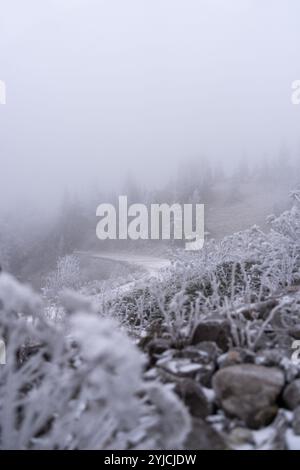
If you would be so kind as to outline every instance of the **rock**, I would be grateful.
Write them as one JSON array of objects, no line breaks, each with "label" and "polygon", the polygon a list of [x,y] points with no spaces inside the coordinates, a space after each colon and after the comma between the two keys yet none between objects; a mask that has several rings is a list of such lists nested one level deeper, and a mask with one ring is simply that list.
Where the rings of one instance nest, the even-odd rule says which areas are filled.
[{"label": "rock", "polygon": [[168,382],[173,382],[181,378],[192,378],[200,384],[206,387],[211,388],[212,378],[215,371],[215,367],[214,364],[209,364],[205,365],[198,363],[191,362],[190,360],[184,359],[174,359],[176,358],[167,359],[163,358],[158,360],[156,364],[157,370],[163,381]]},{"label": "rock", "polygon": [[283,358],[288,356],[289,351],[285,349],[280,348],[278,349],[268,349],[260,350],[256,357],[255,362],[256,364],[261,365],[268,367],[280,367],[280,364]]},{"label": "rock", "polygon": [[293,423],[293,430],[295,435],[300,436],[300,406],[299,406],[294,410]]},{"label": "rock", "polygon": [[194,346],[188,346],[183,349],[179,354],[183,357],[188,357],[193,360],[197,362],[201,362],[203,364],[207,364],[211,362],[215,362],[222,351],[217,347],[216,343],[208,341],[204,341]]},{"label": "rock", "polygon": [[217,401],[224,410],[230,416],[240,418],[252,429],[257,429],[268,424],[273,420],[277,413],[276,401],[284,385],[284,375],[282,371],[276,368],[268,368],[261,366],[250,364],[243,364],[226,367],[220,370],[213,376],[213,387],[216,394]]},{"label": "rock", "polygon": [[229,321],[220,319],[216,319],[214,320],[208,320],[199,322],[195,327],[191,341],[192,346],[202,342],[215,342],[220,349],[225,352],[229,349],[231,337],[231,331]]},{"label": "rock", "polygon": [[262,429],[254,432],[255,448],[257,450],[286,450],[286,440],[285,438],[286,432],[289,426],[288,420],[283,409],[279,410],[275,420],[274,421],[271,426]]},{"label": "rock", "polygon": [[201,368],[197,371],[196,378],[198,382],[202,385],[206,387],[211,387],[211,383],[213,375],[216,369],[216,360],[221,351],[218,348],[215,343],[211,342],[204,342],[194,346],[189,346],[184,349],[178,353],[179,357],[189,358],[193,363],[201,365]]},{"label": "rock", "polygon": [[298,325],[294,326],[295,327],[289,329],[288,334],[293,338],[297,340],[299,340],[300,338],[300,325]]},{"label": "rock", "polygon": [[286,387],[283,394],[283,398],[284,402],[289,409],[293,410],[299,406],[300,406],[300,379],[297,379]]},{"label": "rock", "polygon": [[216,361],[218,357],[222,352],[218,347],[215,342],[209,341],[203,341],[197,345],[197,349],[201,355],[205,355],[206,354],[209,358],[210,360],[215,361]]},{"label": "rock", "polygon": [[234,365],[245,363],[254,363],[255,359],[255,355],[253,352],[240,348],[233,348],[235,349],[230,349],[229,351],[218,358],[218,364],[220,368],[228,367]]},{"label": "rock", "polygon": [[224,439],[221,434],[216,431],[212,426],[200,418],[194,418],[192,421],[192,429],[186,440],[184,444],[184,450],[225,450],[228,448]]},{"label": "rock", "polygon": [[235,427],[229,434],[227,438],[228,443],[233,449],[242,448],[244,449],[250,447],[248,448],[253,448],[255,444],[253,434],[253,432],[247,428]]},{"label": "rock", "polygon": [[171,348],[170,341],[166,339],[162,338],[158,338],[150,341],[147,345],[147,351],[150,356],[157,356],[161,354],[167,350]]},{"label": "rock", "polygon": [[178,394],[185,404],[189,410],[192,416],[197,417],[204,418],[210,415],[212,412],[213,405],[208,399],[206,395],[203,391],[201,386],[193,380],[189,379],[184,379],[177,382],[175,389],[176,393]]},{"label": "rock", "polygon": [[201,364],[191,362],[189,359],[180,358],[164,359],[164,358],[157,361],[157,368],[162,369],[168,373],[180,378],[186,377],[191,378],[195,377],[198,372],[203,368]]},{"label": "rock", "polygon": [[259,429],[268,425],[276,418],[279,409],[277,405],[269,405],[271,406],[266,406],[266,407],[257,411],[255,411],[253,416],[251,415],[248,416],[247,424],[253,429]]},{"label": "rock", "polygon": [[202,386],[209,388],[213,387],[212,386],[212,379],[216,369],[214,363],[209,363],[211,364],[203,365],[200,371],[196,374],[196,378]]},{"label": "rock", "polygon": [[299,370],[297,365],[293,362],[291,358],[287,357],[282,357],[282,359],[279,364],[281,369],[284,371],[285,375],[286,382],[287,384],[291,383],[297,379],[299,378]]}]

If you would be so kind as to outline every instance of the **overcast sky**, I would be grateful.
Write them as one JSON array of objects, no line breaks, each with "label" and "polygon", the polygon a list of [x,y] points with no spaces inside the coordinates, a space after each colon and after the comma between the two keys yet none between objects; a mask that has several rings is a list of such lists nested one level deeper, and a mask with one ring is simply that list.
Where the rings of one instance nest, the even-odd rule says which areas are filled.
[{"label": "overcast sky", "polygon": [[92,182],[106,187],[125,177],[131,169],[141,180],[159,183],[171,173],[179,161],[203,155],[214,161],[220,160],[229,165],[243,155],[256,160],[266,153],[270,157],[278,153],[278,147],[285,141],[295,153],[300,141],[300,106],[291,106],[291,82],[300,78],[300,1],[294,0],[0,0],[0,79],[7,83],[7,104],[0,107],[0,197],[2,202],[27,200],[30,194],[40,201],[52,201],[66,187],[84,187]]}]

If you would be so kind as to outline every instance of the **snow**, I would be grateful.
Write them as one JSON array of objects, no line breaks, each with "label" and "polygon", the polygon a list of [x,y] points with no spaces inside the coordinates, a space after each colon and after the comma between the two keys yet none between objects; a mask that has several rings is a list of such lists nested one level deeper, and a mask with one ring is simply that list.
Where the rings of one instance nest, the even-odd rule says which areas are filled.
[{"label": "snow", "polygon": [[171,264],[170,260],[162,258],[149,255],[139,255],[129,252],[87,252],[81,251],[76,253],[86,256],[118,262],[130,264],[134,267],[139,267],[146,271],[147,274],[153,277],[157,276],[160,270],[164,269],[172,265]]},{"label": "snow", "polygon": [[267,427],[257,431],[253,432],[253,437],[257,448],[261,449],[265,448],[267,449],[270,444],[275,437],[276,435],[276,431],[274,427],[270,426]]},{"label": "snow", "polygon": [[192,375],[202,369],[202,365],[191,363],[190,360],[186,359],[179,359],[177,360],[171,360],[173,361],[164,360],[158,361],[158,365],[168,371],[174,374],[185,375]]},{"label": "snow", "polygon": [[288,430],[287,428],[286,434],[285,436],[288,449],[289,450],[300,450],[300,436],[295,435],[295,434],[291,428],[289,428]]}]

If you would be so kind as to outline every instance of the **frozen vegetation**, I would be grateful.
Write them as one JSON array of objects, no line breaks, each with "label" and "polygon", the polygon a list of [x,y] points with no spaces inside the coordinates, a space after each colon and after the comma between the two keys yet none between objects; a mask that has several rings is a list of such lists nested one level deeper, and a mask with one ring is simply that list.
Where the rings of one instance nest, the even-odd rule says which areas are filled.
[{"label": "frozen vegetation", "polygon": [[0,3],[0,449],[50,450],[105,449],[188,449],[300,449],[300,179],[299,115],[300,107],[299,53],[300,35],[300,1],[168,0],[161,1],[31,0]]},{"label": "frozen vegetation", "polygon": [[[5,272],[0,274],[0,335],[6,346],[6,364],[0,367],[0,449],[182,449],[241,449],[300,449],[300,362],[294,347],[300,336],[300,190],[291,193],[293,207],[278,216],[269,216],[270,231],[265,232],[256,226],[218,241],[211,239],[207,241],[203,250],[196,254],[173,248],[171,264],[153,274],[154,266],[148,257],[142,257],[151,271],[123,276],[113,282],[108,279],[95,283],[82,279],[78,255],[68,255],[59,259],[56,267],[45,279],[42,293],[38,295]],[[129,262],[123,253],[123,262]]]}]

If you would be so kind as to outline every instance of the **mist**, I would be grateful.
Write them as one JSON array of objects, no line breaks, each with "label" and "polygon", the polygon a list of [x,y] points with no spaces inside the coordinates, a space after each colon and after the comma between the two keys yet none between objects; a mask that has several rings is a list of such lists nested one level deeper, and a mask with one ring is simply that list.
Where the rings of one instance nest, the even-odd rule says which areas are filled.
[{"label": "mist", "polygon": [[300,76],[298,60],[300,37],[299,22],[300,8],[298,0],[281,1],[189,0],[139,1],[47,0],[40,2],[31,0],[1,2],[0,15],[0,78],[6,82],[7,104],[0,108],[1,207],[36,204],[49,211],[67,189],[80,194],[94,184],[106,190],[119,189],[125,176],[131,174],[147,187],[159,187],[175,175],[179,164],[184,165],[192,159],[204,158],[213,164],[232,169],[242,158],[258,163],[263,157],[273,160],[283,144],[289,147],[292,158],[299,158],[299,107],[291,105],[291,83]]}]

